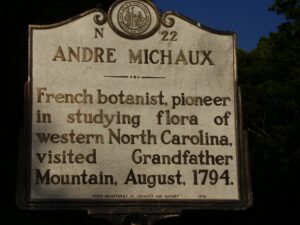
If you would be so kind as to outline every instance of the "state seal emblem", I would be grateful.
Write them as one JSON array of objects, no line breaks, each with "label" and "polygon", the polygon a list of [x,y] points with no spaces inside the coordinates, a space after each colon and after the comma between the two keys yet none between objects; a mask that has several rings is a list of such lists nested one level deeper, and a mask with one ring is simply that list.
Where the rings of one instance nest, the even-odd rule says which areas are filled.
[{"label": "state seal emblem", "polygon": [[141,2],[137,1],[133,1],[123,4],[120,8],[118,14],[118,22],[123,31],[127,32],[129,34],[140,34],[145,32],[149,27],[151,23],[151,14],[149,10],[145,4]]},{"label": "state seal emblem", "polygon": [[159,27],[160,23],[160,15],[155,7],[150,1],[146,0],[119,0],[113,4],[110,10],[109,15],[109,23],[112,28],[120,35],[126,38],[133,39],[140,39],[148,37],[155,33]]}]

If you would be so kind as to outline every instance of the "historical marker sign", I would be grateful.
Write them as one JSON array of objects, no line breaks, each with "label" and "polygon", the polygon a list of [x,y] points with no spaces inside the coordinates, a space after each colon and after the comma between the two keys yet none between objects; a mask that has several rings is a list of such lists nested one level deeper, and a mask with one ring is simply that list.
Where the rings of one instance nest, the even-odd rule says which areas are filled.
[{"label": "historical marker sign", "polygon": [[181,209],[211,206],[216,207],[244,207],[249,204],[247,171],[241,126],[239,97],[237,86],[235,34],[228,32],[219,32],[211,30],[174,13],[159,14],[154,5],[148,1],[127,0],[119,1],[112,6],[108,14],[100,10],[92,10],[68,21],[48,26],[30,26],[30,75],[28,91],[29,100],[28,115],[29,185],[27,199],[27,205],[49,207],[54,205],[67,206],[95,206],[106,205],[112,208],[117,205],[130,206],[140,206],[150,202],[152,206],[177,206]]}]

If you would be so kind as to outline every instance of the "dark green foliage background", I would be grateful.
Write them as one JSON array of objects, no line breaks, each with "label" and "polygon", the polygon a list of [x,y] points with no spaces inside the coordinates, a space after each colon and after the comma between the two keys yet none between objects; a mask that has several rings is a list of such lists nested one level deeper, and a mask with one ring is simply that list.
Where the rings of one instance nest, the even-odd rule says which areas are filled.
[{"label": "dark green foliage background", "polygon": [[276,209],[278,208],[299,210],[299,196],[300,188],[299,184],[300,160],[300,107],[300,0],[276,0],[274,5],[269,9],[279,14],[283,14],[287,18],[286,22],[278,27],[278,32],[269,34],[269,37],[262,37],[256,49],[249,53],[239,50],[238,53],[238,63],[240,83],[243,95],[245,129],[249,131],[249,146],[251,158],[251,163],[254,198],[254,206],[258,205],[262,205],[268,209]]},{"label": "dark green foliage background", "polygon": [[[248,53],[242,50],[238,50],[238,72],[243,98],[244,127],[249,133],[249,146],[254,204],[248,211],[204,211],[185,214],[182,218],[163,221],[158,224],[270,224],[271,222],[283,220],[285,224],[295,224],[291,221],[300,211],[300,134],[299,130],[300,122],[300,0],[276,0],[270,10],[285,16],[286,22],[280,25],[277,32],[261,39],[256,49]],[[66,225],[93,224],[107,224],[102,221],[90,219],[85,212],[64,211],[54,212],[32,212],[20,210],[16,207],[14,198],[16,186],[18,139],[19,129],[24,125],[23,114],[23,85],[27,78],[27,52],[28,24],[48,24],[60,21],[97,6],[107,10],[114,0],[29,0],[20,2],[10,1],[2,10],[2,24],[1,33],[3,40],[1,48],[4,58],[2,62],[4,68],[2,86],[8,87],[11,91],[3,94],[3,103],[5,110],[7,121],[13,121],[12,125],[3,125],[4,136],[1,167],[1,184],[3,189],[1,193],[0,224],[24,224],[55,225],[62,224]]]}]

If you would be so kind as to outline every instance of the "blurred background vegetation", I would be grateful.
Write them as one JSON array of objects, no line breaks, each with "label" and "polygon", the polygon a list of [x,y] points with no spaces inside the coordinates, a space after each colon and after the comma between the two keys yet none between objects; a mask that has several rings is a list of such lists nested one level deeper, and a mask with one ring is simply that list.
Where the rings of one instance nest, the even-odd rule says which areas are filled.
[{"label": "blurred background vegetation", "polygon": [[243,97],[243,104],[245,128],[249,133],[249,146],[251,158],[251,164],[254,198],[254,206],[258,205],[271,209],[299,209],[300,195],[299,177],[300,167],[300,93],[300,0],[276,0],[270,9],[278,14],[284,15],[287,21],[278,27],[278,32],[272,33],[267,37],[261,38],[256,49],[248,53],[241,50],[238,51],[238,71]]}]

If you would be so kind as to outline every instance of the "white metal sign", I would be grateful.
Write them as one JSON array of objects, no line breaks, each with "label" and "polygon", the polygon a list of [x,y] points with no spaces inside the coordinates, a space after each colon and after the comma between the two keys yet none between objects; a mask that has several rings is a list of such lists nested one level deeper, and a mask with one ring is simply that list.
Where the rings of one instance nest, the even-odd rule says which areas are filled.
[{"label": "white metal sign", "polygon": [[234,33],[223,33],[210,30],[175,13],[167,13],[160,15],[154,5],[147,1],[127,0],[115,3],[107,14],[99,10],[92,10],[68,21],[48,26],[31,26],[30,31],[29,134],[30,168],[29,201],[65,200],[84,201],[129,201],[178,202],[191,201],[202,202],[219,201],[238,202],[242,201],[243,191],[241,167],[241,149],[236,67],[235,37]]}]

